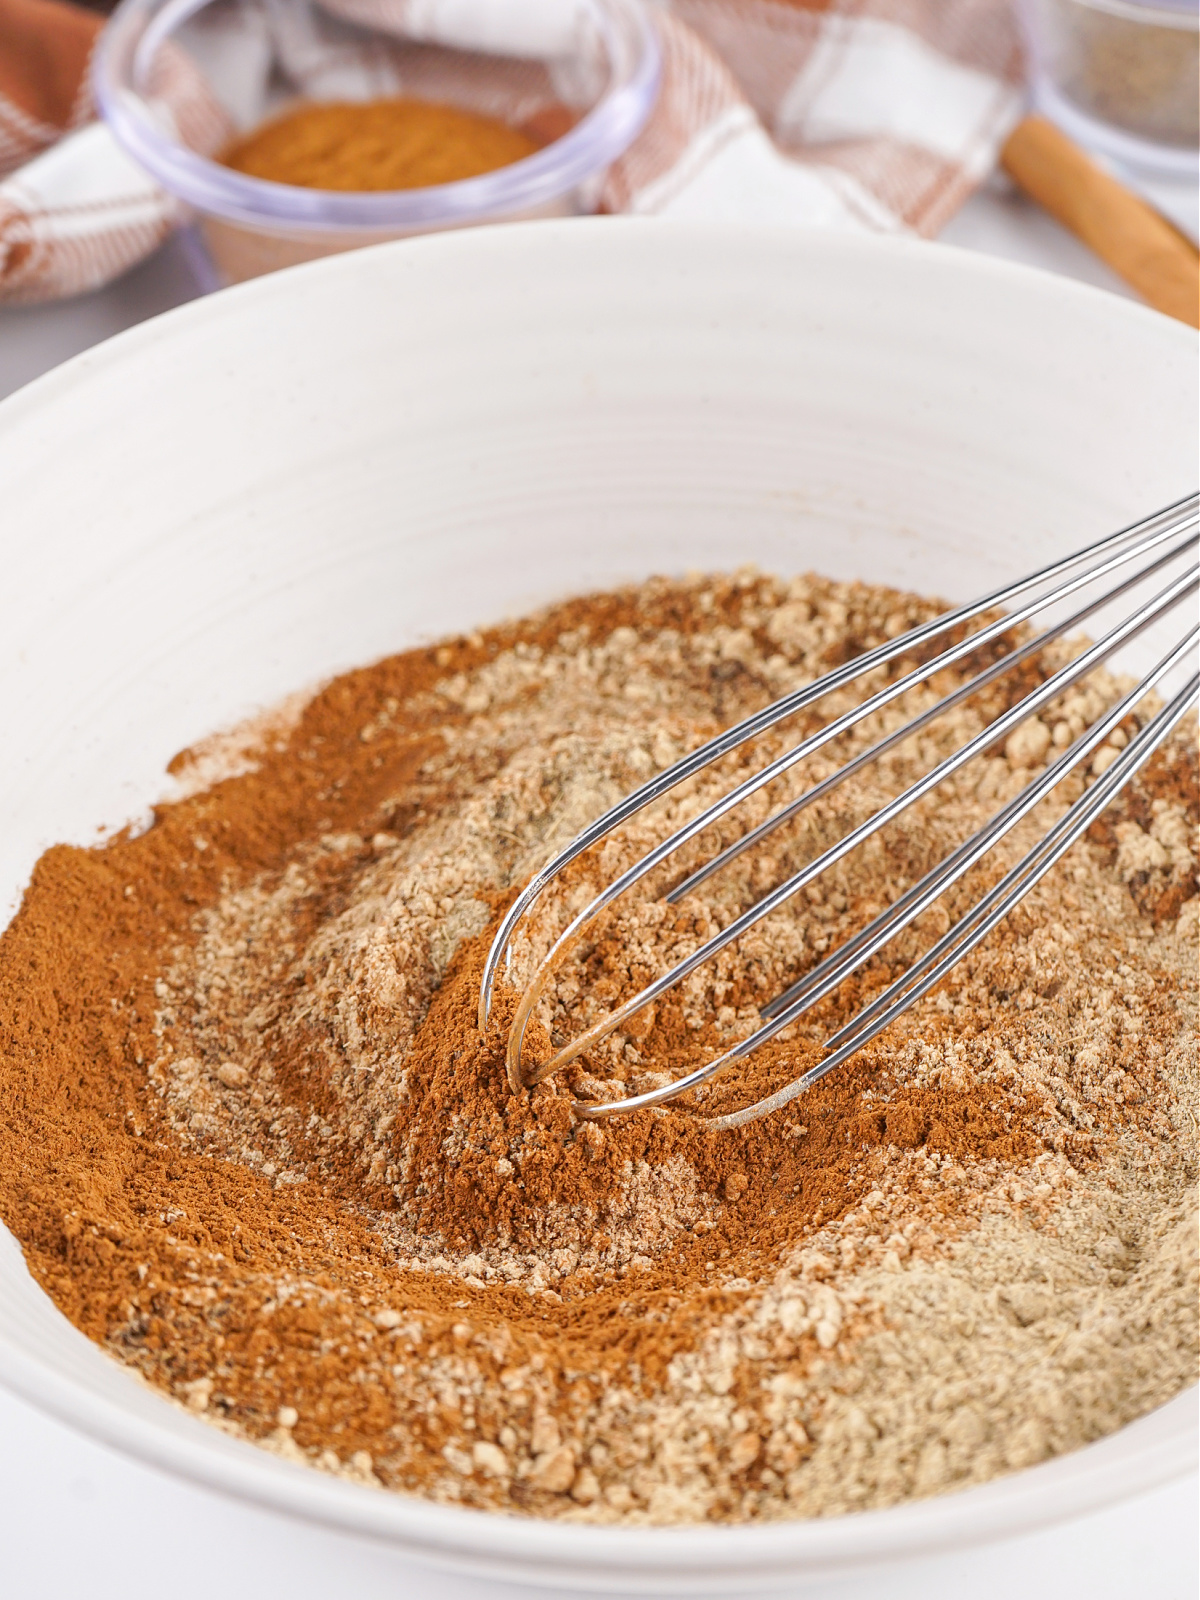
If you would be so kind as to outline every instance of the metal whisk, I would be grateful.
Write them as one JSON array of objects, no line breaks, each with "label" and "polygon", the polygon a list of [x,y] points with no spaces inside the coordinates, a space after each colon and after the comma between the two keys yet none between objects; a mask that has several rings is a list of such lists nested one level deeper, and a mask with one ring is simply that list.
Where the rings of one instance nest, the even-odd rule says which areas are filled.
[{"label": "metal whisk", "polygon": [[[543,892],[566,866],[644,808],[725,755],[866,674],[994,611],[1020,602],[845,712],[766,765],[673,833],[594,897],[555,941],[520,997],[507,1038],[507,1073],[514,1092],[542,1080],[618,1029],[973,759],[995,745],[1139,634],[1195,595],[1200,579],[1196,556],[1199,496],[1194,494],[1029,575],[886,642],[756,713],[665,769],[600,817],[534,877],[509,909],[491,947],[480,986],[479,1025],[486,1026],[499,965],[508,960],[514,933]],[[523,1067],[522,1047],[528,1021],[561,955],[602,911],[667,859],[762,788],[903,694],[1084,590],[1091,591],[1082,605],[1002,655],[959,687],[786,804],[688,876],[665,897],[672,904],[850,776],[1182,557],[1188,564],[1156,592],[1137,602],[1104,636],[870,817],[532,1072]],[[870,922],[760,1010],[762,1025],[719,1057],[662,1088],[612,1101],[572,1102],[578,1118],[601,1119],[665,1104],[746,1057],[835,990],[973,867],[1074,769],[1089,759],[1146,695],[1190,660],[1191,674],[1037,843],[929,949],[824,1043],[825,1059],[775,1093],[709,1124],[716,1128],[734,1128],[777,1110],[849,1058],[930,990],[983,939],[1056,863],[1153,754],[1200,698],[1194,601],[1188,608],[1178,641],[1137,685],[1092,724],[979,829]]]}]

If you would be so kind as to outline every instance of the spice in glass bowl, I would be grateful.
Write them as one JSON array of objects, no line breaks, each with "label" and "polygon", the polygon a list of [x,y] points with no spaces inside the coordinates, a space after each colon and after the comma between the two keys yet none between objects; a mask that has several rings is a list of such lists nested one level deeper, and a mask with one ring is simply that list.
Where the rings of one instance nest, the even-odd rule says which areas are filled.
[{"label": "spice in glass bowl", "polygon": [[[607,173],[641,131],[657,98],[662,66],[656,33],[642,0],[581,0],[581,12],[568,5],[476,6],[453,27],[426,32],[408,7],[383,7],[375,21],[346,22],[307,0],[273,0],[270,27],[261,37],[240,0],[205,0],[181,9],[173,0],[122,0],[99,42],[94,73],[97,106],[124,151],[193,213],[219,280],[230,283],[305,261],[392,239],[482,223],[593,212]],[[436,107],[492,122],[493,134],[532,141],[517,152],[495,151],[468,176],[447,181],[433,173],[402,188],[375,177],[358,187],[309,184],[281,174],[250,174],[223,157],[288,109],[380,105],[419,101],[427,119]],[[175,115],[183,82],[204,115]],[[515,21],[536,14],[538,26],[521,33]],[[564,25],[578,14],[586,26]]]},{"label": "spice in glass bowl", "polygon": [[278,183],[331,191],[356,192],[412,189],[459,181],[497,170],[529,156],[541,147],[539,140],[500,119],[408,96],[357,102],[300,103],[235,141],[221,156],[223,164],[245,175]]}]

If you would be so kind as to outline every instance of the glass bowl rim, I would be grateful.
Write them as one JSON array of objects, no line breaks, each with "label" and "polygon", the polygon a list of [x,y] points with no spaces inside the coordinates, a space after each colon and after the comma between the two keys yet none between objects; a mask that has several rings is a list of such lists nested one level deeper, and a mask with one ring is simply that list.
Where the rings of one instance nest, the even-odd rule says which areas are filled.
[{"label": "glass bowl rim", "polygon": [[390,232],[463,222],[538,209],[568,194],[623,154],[647,122],[661,86],[662,62],[657,32],[641,0],[584,0],[612,59],[623,30],[632,62],[629,69],[565,135],[519,161],[475,177],[422,188],[382,191],[328,191],[283,184],[247,176],[193,151],[166,132],[134,82],[138,54],[146,41],[155,49],[183,22],[211,0],[122,0],[99,38],[91,72],[98,111],[125,152],[168,190],[193,208],[223,220],[280,233]]}]

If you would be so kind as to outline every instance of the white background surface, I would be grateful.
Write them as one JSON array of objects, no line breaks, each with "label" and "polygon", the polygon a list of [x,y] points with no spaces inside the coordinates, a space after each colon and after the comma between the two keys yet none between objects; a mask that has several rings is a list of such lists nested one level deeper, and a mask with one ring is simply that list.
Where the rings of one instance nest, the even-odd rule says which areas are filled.
[{"label": "white background surface", "polygon": [[[55,1600],[79,1594],[97,1600],[158,1592],[179,1600],[239,1600],[278,1595],[298,1600],[335,1593],[365,1600],[394,1595],[472,1600],[514,1591],[422,1571],[381,1550],[221,1499],[120,1457],[0,1392],[0,1595],[6,1600]],[[1195,1477],[1112,1510],[969,1556],[951,1556],[906,1572],[827,1588],[832,1600],[958,1600],[1012,1600],[1111,1600],[1144,1593],[1161,1600],[1193,1600],[1200,1588],[1200,1561],[1197,1557],[1198,1483]],[[0,311],[0,396],[96,342],[193,296],[197,291],[183,243],[176,241],[108,290],[62,305]],[[1057,271],[1120,293],[1127,292],[1106,268],[1028,202],[998,184],[969,203],[942,236],[949,242]]]}]

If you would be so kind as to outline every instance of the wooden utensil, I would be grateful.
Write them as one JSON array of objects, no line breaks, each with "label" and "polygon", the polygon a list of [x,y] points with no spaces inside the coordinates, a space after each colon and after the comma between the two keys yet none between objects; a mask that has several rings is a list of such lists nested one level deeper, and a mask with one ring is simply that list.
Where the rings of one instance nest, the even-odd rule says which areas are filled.
[{"label": "wooden utensil", "polygon": [[1046,118],[1034,114],[1024,118],[1009,137],[1001,153],[1001,164],[1015,182],[1109,265],[1155,308],[1194,327],[1200,326],[1200,258],[1195,247],[1155,209],[1112,177]]}]

